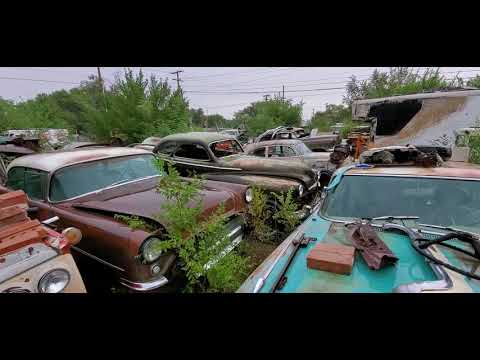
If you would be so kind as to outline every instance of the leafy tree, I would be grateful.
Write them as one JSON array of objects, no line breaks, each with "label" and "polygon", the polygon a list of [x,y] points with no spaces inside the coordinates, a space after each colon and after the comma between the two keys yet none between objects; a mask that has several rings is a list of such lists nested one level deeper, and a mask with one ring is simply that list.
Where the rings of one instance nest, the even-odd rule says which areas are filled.
[{"label": "leafy tree", "polygon": [[350,105],[355,99],[364,98],[378,98],[390,96],[411,94],[439,90],[445,90],[458,87],[463,86],[463,80],[458,77],[448,80],[440,73],[439,68],[428,68],[421,74],[408,67],[399,67],[395,68],[390,68],[389,72],[382,72],[375,69],[372,74],[368,79],[360,81],[354,76],[352,76],[346,87],[346,94],[343,99],[346,104]]},{"label": "leafy tree", "polygon": [[275,97],[273,100],[261,101],[253,103],[244,109],[234,114],[234,120],[246,124],[247,130],[250,135],[257,135],[268,129],[284,125],[287,126],[300,126],[302,113],[303,104],[293,104],[291,100],[286,100],[286,101],[279,97]]},{"label": "leafy tree", "polygon": [[325,111],[317,111],[312,117],[310,123],[310,128],[316,128],[320,131],[326,132],[331,130],[331,126],[335,125],[337,123],[345,123],[351,119],[351,108],[343,105],[327,104]]},{"label": "leafy tree", "polygon": [[91,106],[89,110],[88,122],[90,131],[99,139],[109,139],[113,132],[123,136],[127,142],[139,142],[151,135],[165,136],[172,133],[187,131],[190,119],[188,104],[180,88],[173,92],[167,82],[152,76],[147,80],[141,70],[135,75],[132,70],[126,69],[123,77],[117,76],[110,90],[105,92],[104,98],[105,102],[105,109],[98,109],[99,102],[95,102],[96,106]]},{"label": "leafy tree", "polygon": [[468,80],[467,82],[467,86],[473,87],[480,88],[480,75],[477,75],[473,78]]}]

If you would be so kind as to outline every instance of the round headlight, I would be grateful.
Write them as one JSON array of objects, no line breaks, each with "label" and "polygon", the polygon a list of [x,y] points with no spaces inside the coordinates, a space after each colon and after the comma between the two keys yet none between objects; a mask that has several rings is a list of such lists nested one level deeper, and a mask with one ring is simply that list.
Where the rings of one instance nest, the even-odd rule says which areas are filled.
[{"label": "round headlight", "polygon": [[155,237],[151,237],[143,244],[142,249],[142,255],[145,261],[148,262],[152,262],[158,259],[162,253],[162,251],[160,247],[161,242],[162,243],[161,239]]},{"label": "round headlight", "polygon": [[298,187],[298,193],[300,197],[303,196],[304,190],[304,188],[302,184],[301,183]]},{"label": "round headlight", "polygon": [[246,191],[245,196],[245,200],[248,204],[249,203],[253,200],[253,190],[252,188],[248,188]]},{"label": "round headlight", "polygon": [[70,281],[70,275],[68,271],[64,269],[55,269],[50,271],[43,275],[43,276],[40,280],[38,285],[38,289],[40,293],[58,293],[64,290]]}]

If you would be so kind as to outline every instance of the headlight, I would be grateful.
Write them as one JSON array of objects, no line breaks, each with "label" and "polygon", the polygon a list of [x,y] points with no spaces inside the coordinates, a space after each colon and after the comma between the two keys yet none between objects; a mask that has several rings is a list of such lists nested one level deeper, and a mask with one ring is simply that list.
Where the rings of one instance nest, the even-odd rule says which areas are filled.
[{"label": "headlight", "polygon": [[162,253],[162,251],[159,245],[163,242],[160,238],[152,237],[145,241],[145,242],[142,247],[142,255],[145,261],[150,263],[158,259]]},{"label": "headlight", "polygon": [[43,276],[40,280],[38,285],[38,289],[40,293],[58,293],[64,290],[70,281],[70,275],[68,271],[64,269],[55,269],[50,271],[43,275]]},{"label": "headlight", "polygon": [[301,183],[298,187],[298,193],[300,197],[303,196],[304,188],[302,184]]},{"label": "headlight", "polygon": [[253,190],[252,188],[248,188],[246,191],[245,196],[245,200],[248,204],[249,203],[253,200]]}]

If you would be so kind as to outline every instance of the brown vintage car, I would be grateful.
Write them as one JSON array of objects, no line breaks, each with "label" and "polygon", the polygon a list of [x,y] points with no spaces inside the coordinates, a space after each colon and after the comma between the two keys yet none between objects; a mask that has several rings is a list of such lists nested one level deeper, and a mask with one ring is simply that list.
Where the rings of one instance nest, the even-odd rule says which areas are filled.
[{"label": "brown vintage car", "polygon": [[298,139],[305,143],[305,145],[315,152],[327,151],[331,149],[336,145],[340,144],[342,138],[337,134],[328,134],[311,136],[313,134],[306,134],[303,128],[281,126],[274,129],[271,129],[266,131],[255,139],[255,143],[273,140],[290,139]]},{"label": "brown vintage car", "polygon": [[[68,227],[73,226],[81,230],[83,237],[82,242],[73,248],[77,254],[101,264],[112,273],[121,284],[132,290],[143,291],[158,289],[167,284],[177,269],[176,255],[170,252],[162,253],[154,246],[163,240],[168,227],[161,213],[162,205],[168,201],[156,190],[161,174],[153,163],[154,155],[146,150],[127,148],[106,147],[95,149],[45,153],[18,158],[9,165],[5,187],[0,187],[0,193],[21,189],[28,193],[30,206],[37,209],[33,215],[40,221],[58,215],[57,229],[60,231]],[[228,221],[229,237],[234,246],[241,241],[243,234],[243,218],[240,214],[245,210],[248,186],[211,181],[206,181],[201,193],[203,200],[203,216],[210,214],[223,202]],[[141,230],[133,230],[123,223],[114,218],[116,214],[141,217],[160,230],[153,233]]]}]

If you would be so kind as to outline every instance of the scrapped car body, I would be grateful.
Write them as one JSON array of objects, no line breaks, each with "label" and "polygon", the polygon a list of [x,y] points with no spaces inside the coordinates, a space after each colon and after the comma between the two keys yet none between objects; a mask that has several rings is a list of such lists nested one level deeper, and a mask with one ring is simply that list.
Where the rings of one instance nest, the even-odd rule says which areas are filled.
[{"label": "scrapped car body", "polygon": [[438,145],[449,146],[453,144],[455,139],[455,130],[459,128],[467,128],[477,125],[480,115],[480,90],[441,91],[373,99],[356,100],[352,104],[352,119],[362,124],[369,125],[372,141],[375,147],[395,145]]},{"label": "scrapped car body", "polygon": [[[78,229],[70,228],[60,233],[37,221],[33,221],[26,215],[27,207],[27,198],[21,190],[11,193],[0,195],[0,293],[85,293],[86,291],[82,278],[70,252],[71,246],[81,240],[81,233]],[[54,222],[55,218],[46,221],[50,224]]]},{"label": "scrapped car body", "polygon": [[[322,195],[322,200],[307,219],[251,274],[238,291],[250,293],[265,292],[314,292],[379,293],[402,292],[427,293],[480,292],[480,205],[480,166],[446,161],[441,166],[433,167],[405,165],[374,165],[359,163],[338,169]],[[358,229],[364,229],[364,239],[353,236]],[[353,257],[339,249],[354,250]]]},{"label": "scrapped car body", "polygon": [[39,142],[39,138],[26,138],[13,135],[9,136],[0,136],[0,184],[5,181],[6,177],[6,169],[10,162],[19,157],[22,156],[33,154],[40,150]]},{"label": "scrapped car body", "polygon": [[[58,216],[57,228],[61,230],[73,226],[81,230],[83,235],[82,242],[73,248],[77,254],[93,260],[112,272],[120,283],[131,290],[146,291],[158,289],[169,282],[168,276],[175,265],[176,257],[174,253],[151,253],[152,244],[162,241],[169,226],[164,218],[161,206],[169,201],[156,190],[161,174],[154,164],[154,155],[146,150],[127,148],[104,147],[106,148],[46,153],[20,158],[10,164],[5,187],[0,187],[0,193],[21,189],[28,193],[30,206],[37,209],[34,214],[35,218],[42,220],[54,216]],[[224,204],[224,214],[227,218],[227,225],[231,242],[237,244],[243,237],[243,219],[241,215],[245,208],[247,187],[235,184],[206,181],[200,194],[203,201],[203,209],[202,216],[207,216],[214,212],[220,204]],[[124,223],[116,219],[115,215],[138,216],[156,229],[153,233],[140,229],[132,230]]]},{"label": "scrapped car body", "polygon": [[298,139],[305,143],[312,151],[326,151],[341,143],[341,137],[337,134],[330,134],[316,135],[314,136],[305,134],[305,130],[302,128],[280,126],[274,129],[268,130],[255,139],[255,143],[273,140],[288,139]]},{"label": "scrapped car body", "polygon": [[319,173],[314,171],[311,167],[299,162],[287,162],[276,159],[265,159],[247,155],[238,141],[232,136],[216,133],[191,132],[190,133],[170,135],[164,138],[154,149],[154,153],[161,158],[174,164],[181,174],[185,176],[195,173],[203,175],[206,179],[261,187],[271,192],[286,192],[292,188],[295,198],[302,202],[307,202],[317,189]]},{"label": "scrapped car body", "polygon": [[277,158],[289,161],[299,161],[304,163],[313,168],[320,169],[327,167],[330,157],[330,152],[313,152],[300,140],[295,140],[273,140],[250,144],[245,147],[246,154],[264,158]]},{"label": "scrapped car body", "polygon": [[129,145],[129,147],[133,147],[135,148],[147,150],[152,151],[155,147],[160,142],[162,138],[160,137],[150,137],[146,139],[141,143],[136,143]]}]

